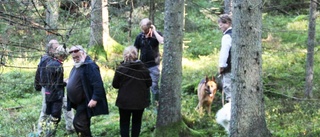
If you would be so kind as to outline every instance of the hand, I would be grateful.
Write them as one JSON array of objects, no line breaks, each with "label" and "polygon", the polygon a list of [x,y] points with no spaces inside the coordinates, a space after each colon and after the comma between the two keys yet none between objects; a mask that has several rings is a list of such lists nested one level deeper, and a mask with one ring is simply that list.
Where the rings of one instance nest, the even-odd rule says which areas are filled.
[{"label": "hand", "polygon": [[96,106],[97,102],[98,101],[96,101],[92,99],[91,99],[89,103],[88,102],[88,107],[91,108]]},{"label": "hand", "polygon": [[68,83],[69,78],[65,78],[63,81],[67,83]]},{"label": "hand", "polygon": [[156,27],[153,25],[151,25],[151,29],[153,32],[156,31]]},{"label": "hand", "polygon": [[219,72],[220,75],[224,70],[224,68],[220,67]]}]

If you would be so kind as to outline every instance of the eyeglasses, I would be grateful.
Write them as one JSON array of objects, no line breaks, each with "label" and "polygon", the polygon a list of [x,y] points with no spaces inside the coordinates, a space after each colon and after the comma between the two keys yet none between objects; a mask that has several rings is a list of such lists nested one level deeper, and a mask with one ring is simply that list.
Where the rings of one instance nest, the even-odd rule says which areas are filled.
[{"label": "eyeglasses", "polygon": [[69,50],[69,54],[76,53],[77,53],[81,50],[77,49],[76,50],[70,51]]}]

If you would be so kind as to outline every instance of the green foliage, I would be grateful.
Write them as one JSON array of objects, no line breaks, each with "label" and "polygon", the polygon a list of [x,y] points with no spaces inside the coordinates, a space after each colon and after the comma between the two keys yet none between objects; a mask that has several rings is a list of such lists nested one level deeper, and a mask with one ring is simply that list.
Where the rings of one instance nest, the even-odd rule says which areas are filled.
[{"label": "green foliage", "polygon": [[0,96],[0,99],[3,99],[8,97],[11,98],[23,98],[30,97],[31,94],[34,90],[33,82],[35,73],[28,71],[13,70],[2,74],[0,76],[0,80],[2,84],[2,86],[0,86],[0,94],[4,94]]},{"label": "green foliage", "polygon": [[274,107],[266,107],[266,118],[268,126],[270,130],[274,136],[288,137],[297,136],[318,136],[320,132],[319,128],[320,124],[315,121],[319,121],[320,111],[317,109],[320,105],[318,101],[298,101],[286,99],[270,98],[269,101],[266,101],[266,106],[272,105]]},{"label": "green foliage", "polygon": [[[298,16],[290,15],[277,15],[266,13],[263,16],[263,40],[262,44],[263,50],[262,78],[264,83],[266,120],[269,130],[277,137],[306,136],[318,136],[320,133],[319,117],[320,113],[319,109],[320,70],[315,68],[320,68],[319,45],[318,41],[315,49],[314,64],[314,88],[313,92],[315,101],[309,100],[301,101],[304,97],[304,86],[306,51],[307,29],[308,21],[307,14],[302,14]],[[220,7],[219,1],[197,1],[195,2],[187,1],[186,30],[184,38],[184,56],[182,64],[183,70],[181,102],[181,112],[184,118],[184,123],[183,128],[189,130],[192,136],[214,136],[221,137],[227,135],[222,127],[215,122],[215,113],[222,107],[221,100],[221,93],[218,91],[212,105],[212,112],[211,116],[203,115],[199,115],[195,108],[198,102],[197,91],[197,84],[206,76],[216,76],[220,43],[222,35],[216,24],[217,16],[211,11],[207,11],[212,7]],[[21,68],[10,70],[12,68],[5,68],[0,75],[0,80],[1,84],[0,91],[0,136],[27,136],[28,134],[36,131],[37,123],[42,100],[42,97],[39,92],[34,92],[33,85],[33,80],[36,69],[28,70]],[[119,118],[118,109],[115,105],[115,101],[117,97],[117,90],[113,89],[111,84],[115,68],[122,58],[122,51],[125,46],[132,45],[135,37],[141,31],[138,25],[141,18],[146,16],[146,9],[137,6],[134,16],[133,22],[132,37],[128,37],[127,9],[117,14],[111,12],[110,29],[110,35],[117,43],[108,61],[100,61],[106,58],[103,50],[89,49],[89,54],[98,59],[97,63],[99,65],[108,99],[110,111],[109,115],[100,116],[92,118],[92,124],[91,128],[94,136],[119,136]],[[89,20],[83,14],[75,21],[74,19],[66,20],[64,24],[61,24],[63,28],[71,28],[75,22],[77,29],[72,30],[72,37],[66,41],[69,48],[72,45],[81,45],[85,47],[89,40]],[[149,137],[154,135],[157,116],[154,106],[151,106],[144,111],[141,133],[141,137]],[[10,41],[19,41],[22,37],[30,34],[33,38],[29,43],[38,43],[34,46],[41,49],[43,39],[42,32],[32,33],[17,30],[0,22],[0,31],[4,32],[8,31],[13,32],[17,31],[18,33],[10,35]],[[162,30],[163,25],[162,21],[163,17],[162,13],[157,13],[157,29]],[[58,129],[57,136],[64,136],[64,120],[61,120]],[[28,60],[28,64],[36,66],[36,62]],[[17,65],[26,64],[19,61],[14,60]],[[278,3],[283,4],[288,1],[277,1]],[[61,30],[61,34],[67,34],[67,31]],[[17,49],[16,47],[10,47],[11,51]],[[318,27],[320,22],[318,17],[317,22]],[[40,51],[35,53],[40,56]],[[320,33],[318,28],[316,34]],[[112,12],[116,12],[114,7]],[[68,65],[65,70],[70,68]]]}]

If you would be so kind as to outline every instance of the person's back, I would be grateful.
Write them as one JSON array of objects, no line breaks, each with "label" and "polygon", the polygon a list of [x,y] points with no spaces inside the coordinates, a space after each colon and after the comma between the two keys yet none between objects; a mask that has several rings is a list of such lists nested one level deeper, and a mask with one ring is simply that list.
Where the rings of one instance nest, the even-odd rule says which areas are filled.
[{"label": "person's back", "polygon": [[46,73],[47,83],[45,87],[46,91],[46,101],[53,101],[60,100],[63,98],[64,94],[64,88],[66,85],[66,84],[63,80],[63,71],[62,62],[58,60],[53,58],[54,59],[50,59],[46,64]]},{"label": "person's back", "polygon": [[125,48],[123,55],[124,60],[121,64],[116,70],[112,83],[112,86],[117,89],[119,89],[117,98],[116,105],[119,109],[120,121],[120,133],[122,137],[129,137],[130,125],[132,121],[131,132],[131,137],[138,137],[140,133],[142,120],[142,116],[145,108],[149,106],[150,102],[150,94],[149,87],[151,86],[152,82],[149,71],[141,61],[137,60],[138,56],[137,50],[134,46],[130,46]]},{"label": "person's back", "polygon": [[149,90],[152,83],[149,71],[141,61],[135,61],[133,62],[129,62],[123,63],[118,67],[116,71],[117,71],[116,75],[112,84],[114,88],[118,88],[119,90],[116,102],[116,105],[121,108],[130,109],[142,109],[148,107],[150,103],[150,94]]},{"label": "person's back", "polygon": [[47,78],[46,77],[46,68],[47,62],[51,60],[52,58],[52,57],[46,54],[44,54],[40,59],[37,69],[35,79],[35,85],[34,85],[36,90],[39,91],[41,91],[41,88],[44,87],[45,87]]}]

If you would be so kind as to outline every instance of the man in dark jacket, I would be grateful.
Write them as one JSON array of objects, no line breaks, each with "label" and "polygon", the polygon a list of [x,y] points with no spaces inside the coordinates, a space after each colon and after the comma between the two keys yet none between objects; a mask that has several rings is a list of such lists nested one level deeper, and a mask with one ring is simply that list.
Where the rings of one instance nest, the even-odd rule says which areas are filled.
[{"label": "man in dark jacket", "polygon": [[91,117],[95,116],[109,113],[107,100],[106,95],[104,88],[103,83],[98,65],[94,62],[91,59],[80,45],[70,47],[69,53],[71,54],[74,61],[74,66],[71,71],[69,77],[67,88],[67,96],[68,102],[67,109],[70,110],[73,108],[77,111],[74,118],[73,124],[77,133],[81,137],[92,137],[90,128],[91,122]]}]

